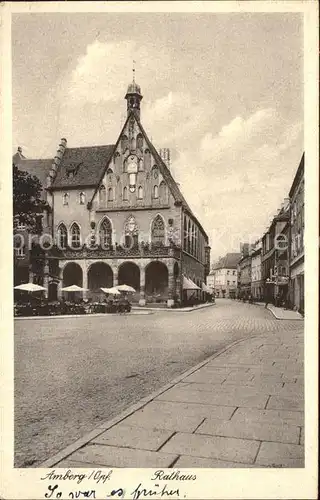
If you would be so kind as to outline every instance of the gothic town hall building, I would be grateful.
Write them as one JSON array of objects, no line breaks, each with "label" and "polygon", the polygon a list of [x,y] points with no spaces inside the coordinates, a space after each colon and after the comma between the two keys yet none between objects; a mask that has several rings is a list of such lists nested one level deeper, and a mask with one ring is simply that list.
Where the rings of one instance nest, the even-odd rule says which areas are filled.
[{"label": "gothic town hall building", "polygon": [[84,288],[83,297],[98,301],[103,295],[100,288],[127,284],[135,288],[136,292],[132,299],[142,305],[154,302],[165,302],[170,308],[176,303],[182,303],[184,296],[184,277],[192,281],[201,288],[209,271],[210,249],[207,235],[183,196],[168,167],[150,141],[140,121],[140,109],[142,98],[140,86],[134,82],[129,85],[125,98],[127,102],[127,118],[115,144],[111,145],[68,148],[66,139],[62,139],[54,160],[26,160],[19,151],[13,158],[20,170],[32,171],[44,184],[44,191],[49,208],[43,218],[43,242],[46,234],[51,240],[44,250],[39,250],[37,258],[22,255],[28,267],[28,279],[46,286],[49,299],[62,298],[61,288],[75,284]]}]

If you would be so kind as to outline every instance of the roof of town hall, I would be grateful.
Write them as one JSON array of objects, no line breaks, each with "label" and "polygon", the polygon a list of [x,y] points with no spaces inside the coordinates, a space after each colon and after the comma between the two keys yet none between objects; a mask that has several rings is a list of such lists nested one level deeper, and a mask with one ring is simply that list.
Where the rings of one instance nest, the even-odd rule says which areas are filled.
[{"label": "roof of town hall", "polygon": [[[75,147],[66,147],[65,151],[55,177],[52,188],[54,189],[78,187],[88,187],[95,186],[99,183],[105,168],[112,156],[115,146],[113,145],[99,145],[97,146]],[[73,168],[76,171],[74,176],[69,176],[68,171]]]},{"label": "roof of town hall", "polygon": [[227,253],[224,257],[220,258],[212,267],[212,270],[223,269],[236,269],[238,263],[241,258],[241,253]]}]

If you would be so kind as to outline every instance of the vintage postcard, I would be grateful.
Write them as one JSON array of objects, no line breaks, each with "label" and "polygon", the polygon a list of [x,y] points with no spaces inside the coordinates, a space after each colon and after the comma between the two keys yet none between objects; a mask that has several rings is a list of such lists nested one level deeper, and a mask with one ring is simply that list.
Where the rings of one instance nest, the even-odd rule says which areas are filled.
[{"label": "vintage postcard", "polygon": [[318,5],[316,1],[242,2],[4,2],[1,6],[2,143],[1,182],[1,305],[2,309],[1,390],[2,394],[0,496],[3,500],[72,498],[273,499],[317,498],[317,416],[318,188]]}]

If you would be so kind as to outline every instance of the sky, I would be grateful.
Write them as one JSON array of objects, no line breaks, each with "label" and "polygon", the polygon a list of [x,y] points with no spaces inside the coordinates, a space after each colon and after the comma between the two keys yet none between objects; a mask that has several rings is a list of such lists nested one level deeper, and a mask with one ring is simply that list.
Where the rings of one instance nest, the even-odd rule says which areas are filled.
[{"label": "sky", "polygon": [[170,147],[172,160],[172,172],[189,204],[209,236],[212,261],[228,252],[237,252],[244,241],[254,242],[261,236],[289,191],[303,152],[303,19],[299,13],[250,13],[162,14],[158,13],[40,14],[13,14],[12,36],[13,148],[21,147],[26,158],[49,158],[54,156],[61,138],[66,137],[70,147],[115,143],[126,116],[125,92],[132,78],[132,60],[136,61],[136,81],[142,88],[141,121],[149,137],[157,148]]}]

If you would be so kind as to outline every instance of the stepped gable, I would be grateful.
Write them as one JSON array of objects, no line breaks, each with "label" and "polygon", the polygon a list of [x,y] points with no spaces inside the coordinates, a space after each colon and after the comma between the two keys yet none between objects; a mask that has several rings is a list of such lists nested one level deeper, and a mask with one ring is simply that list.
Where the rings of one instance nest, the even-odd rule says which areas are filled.
[{"label": "stepped gable", "polygon": [[52,189],[77,187],[96,186],[99,182],[105,169],[111,158],[115,145],[102,145],[100,146],[82,147],[66,148],[59,166],[56,177],[53,183]]}]

